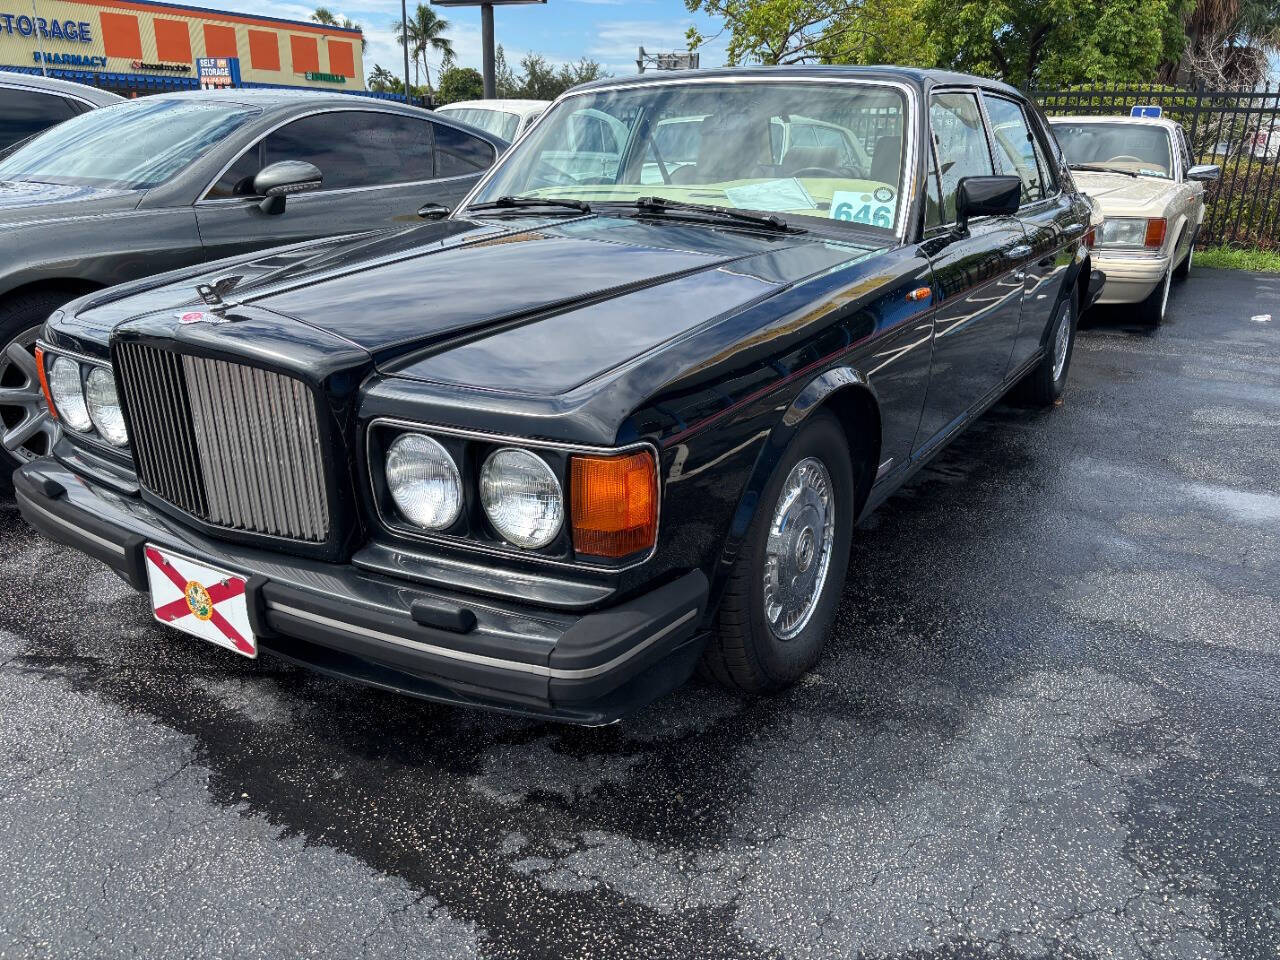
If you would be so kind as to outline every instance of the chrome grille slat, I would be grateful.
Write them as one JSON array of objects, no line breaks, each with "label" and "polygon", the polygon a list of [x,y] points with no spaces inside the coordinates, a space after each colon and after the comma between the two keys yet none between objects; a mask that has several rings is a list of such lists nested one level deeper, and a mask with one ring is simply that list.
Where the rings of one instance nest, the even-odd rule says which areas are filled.
[{"label": "chrome grille slat", "polygon": [[285,375],[240,364],[181,354],[143,344],[123,343],[115,347],[117,375],[129,410],[134,454],[141,484],[153,493],[182,510],[215,526],[307,542],[323,542],[331,531],[326,483],[320,448],[316,398],[302,382]]}]

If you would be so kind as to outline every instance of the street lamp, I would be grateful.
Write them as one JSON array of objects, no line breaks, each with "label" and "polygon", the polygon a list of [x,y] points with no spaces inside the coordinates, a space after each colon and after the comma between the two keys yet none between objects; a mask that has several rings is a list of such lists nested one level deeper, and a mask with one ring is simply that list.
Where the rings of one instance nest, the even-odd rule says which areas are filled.
[{"label": "street lamp", "polygon": [[432,5],[446,7],[480,6],[482,22],[482,55],[484,99],[496,99],[495,53],[493,7],[497,5],[509,5],[539,3],[546,3],[548,0],[430,0]]}]

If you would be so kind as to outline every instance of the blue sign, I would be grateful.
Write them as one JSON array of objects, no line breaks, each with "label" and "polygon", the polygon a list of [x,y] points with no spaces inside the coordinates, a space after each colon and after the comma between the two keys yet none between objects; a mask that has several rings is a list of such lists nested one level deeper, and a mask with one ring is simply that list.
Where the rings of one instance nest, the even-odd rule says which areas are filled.
[{"label": "blue sign", "polygon": [[34,52],[33,61],[37,64],[43,63],[54,66],[76,66],[96,68],[105,68],[107,64],[107,58],[103,56],[86,55],[67,53],[47,53]]},{"label": "blue sign", "polygon": [[37,35],[42,38],[54,40],[73,41],[87,44],[94,42],[90,23],[84,21],[48,19],[41,17],[34,17],[24,14],[16,14],[0,12],[0,34],[17,35],[24,37],[33,37]]},{"label": "blue sign", "polygon": [[235,87],[240,85],[241,78],[238,58],[199,58],[196,62],[197,70],[200,86],[205,89],[214,88]]},{"label": "blue sign", "polygon": [[1162,115],[1162,107],[1158,105],[1136,105],[1131,108],[1130,116],[1135,117],[1141,117],[1160,118]]}]

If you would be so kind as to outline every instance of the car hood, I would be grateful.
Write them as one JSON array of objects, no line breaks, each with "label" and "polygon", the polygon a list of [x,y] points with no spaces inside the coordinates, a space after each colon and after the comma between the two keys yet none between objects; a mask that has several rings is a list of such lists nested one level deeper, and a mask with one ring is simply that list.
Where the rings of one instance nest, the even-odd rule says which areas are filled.
[{"label": "car hood", "polygon": [[1119,174],[1075,171],[1072,175],[1081,191],[1099,201],[1105,215],[1115,216],[1128,214],[1143,215],[1160,215],[1169,199],[1179,186],[1173,181],[1149,177],[1135,177]]},{"label": "car hood", "polygon": [[29,221],[38,221],[70,216],[86,216],[102,212],[136,208],[142,196],[142,191],[111,189],[81,185],[71,185],[26,181],[0,181],[0,226]]},{"label": "car hood", "polygon": [[[500,334],[509,345],[508,365],[529,366],[529,339],[555,338],[557,349],[534,351],[541,360],[564,359],[562,380],[613,365],[692,326],[764,296],[801,277],[868,254],[876,243],[834,243],[810,236],[721,229],[712,226],[594,216],[583,218],[452,220],[395,233],[356,236],[279,250],[238,261],[227,261],[163,285],[127,284],[89,297],[61,327],[100,342],[114,330],[130,327],[156,333],[167,324],[174,339],[236,341],[236,316],[275,316],[294,325],[294,338],[305,339],[297,325],[315,328],[325,339],[338,338],[370,355],[382,371],[410,377],[475,381],[506,372],[480,357],[461,359],[457,351]],[[210,311],[210,288],[217,290],[231,324],[179,324],[177,318],[188,309]]]}]

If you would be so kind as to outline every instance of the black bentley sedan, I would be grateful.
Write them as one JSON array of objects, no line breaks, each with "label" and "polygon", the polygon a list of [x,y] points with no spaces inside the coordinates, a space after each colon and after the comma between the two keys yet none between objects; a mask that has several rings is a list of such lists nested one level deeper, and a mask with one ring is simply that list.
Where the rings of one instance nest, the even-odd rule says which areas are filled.
[{"label": "black bentley sedan", "polygon": [[469,192],[507,144],[496,137],[411,106],[317,91],[232,90],[172,93],[125,101],[71,118],[0,157],[0,469],[49,453],[60,428],[43,404],[32,353],[39,328],[51,311],[80,294],[119,282],[285,243],[366,230],[392,228],[416,221],[418,211],[445,212]]},{"label": "black bentley sedan", "polygon": [[1067,381],[1078,312],[1091,293],[1089,212],[1039,111],[1013,88],[969,76],[886,68],[715,70],[598,82],[566,93],[447,219],[384,236],[311,242],[82,296],[49,319],[39,346],[39,371],[66,434],[52,456],[24,466],[14,478],[20,511],[40,531],[103,561],[149,597],[160,622],[252,658],[265,651],[332,674],[429,698],[587,723],[609,722],[683,683],[697,667],[734,690],[757,695],[792,685],[819,659],[849,567],[854,525],[1011,387],[1031,404],[1052,405]]}]

